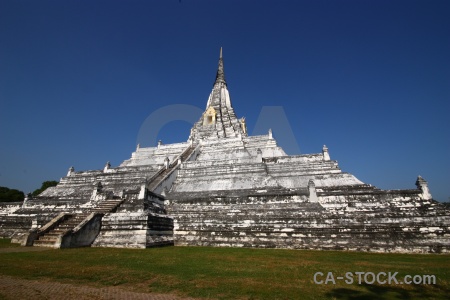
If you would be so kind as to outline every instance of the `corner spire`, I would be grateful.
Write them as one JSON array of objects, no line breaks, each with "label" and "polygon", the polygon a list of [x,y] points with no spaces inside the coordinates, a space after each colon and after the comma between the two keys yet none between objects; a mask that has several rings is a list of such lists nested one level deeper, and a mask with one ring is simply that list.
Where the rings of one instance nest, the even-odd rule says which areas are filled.
[{"label": "corner spire", "polygon": [[223,62],[222,51],[222,47],[220,48],[220,52],[218,68],[216,75],[216,79],[214,84],[220,83],[221,82],[225,84],[226,85],[225,77],[224,72]]}]

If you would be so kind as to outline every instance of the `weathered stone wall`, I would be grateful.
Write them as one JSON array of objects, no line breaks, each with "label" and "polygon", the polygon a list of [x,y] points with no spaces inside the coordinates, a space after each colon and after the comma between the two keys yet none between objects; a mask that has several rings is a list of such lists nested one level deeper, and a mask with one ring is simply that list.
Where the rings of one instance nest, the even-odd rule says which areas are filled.
[{"label": "weathered stone wall", "polygon": [[125,191],[139,189],[142,184],[146,182],[146,178],[158,171],[158,166],[148,165],[150,166],[127,166],[108,169],[107,171],[99,170],[79,172],[74,172],[68,176],[62,178],[56,187],[49,188],[39,195],[38,198],[45,199],[57,198],[60,199],[90,199],[94,188],[96,184],[101,183],[103,192],[118,197]]},{"label": "weathered stone wall", "polygon": [[24,235],[28,232],[28,230],[32,228],[34,218],[29,216],[20,216],[13,215],[9,216],[0,216],[0,238],[19,238]]},{"label": "weathered stone wall", "polygon": [[19,209],[23,206],[23,202],[0,202],[0,216],[11,214],[18,210]]},{"label": "weathered stone wall", "polygon": [[139,248],[145,248],[173,244],[173,220],[166,215],[163,198],[147,190],[147,195],[146,199],[128,199],[113,213],[106,214],[103,218],[100,232],[92,246],[97,247]]},{"label": "weathered stone wall", "polygon": [[146,166],[159,166],[163,165],[165,159],[168,158],[172,162],[191,144],[187,143],[174,143],[176,144],[160,145],[157,147],[152,147],[138,148],[132,155],[130,159],[124,161],[120,166],[120,168],[126,167],[139,166],[145,167]]},{"label": "weathered stone wall", "polygon": [[[450,252],[450,213],[434,202],[428,205],[417,203],[416,207],[406,210],[391,204],[388,200],[399,197],[393,194],[372,200],[383,205],[374,206],[370,205],[350,210],[327,210],[318,203],[310,203],[306,191],[299,190],[294,192],[266,191],[258,195],[258,191],[246,192],[241,195],[226,196],[226,193],[209,197],[199,194],[169,194],[168,212],[174,219],[174,245],[248,247],[303,249],[331,249],[388,252]],[[346,203],[352,203],[350,198]]]},{"label": "weathered stone wall", "polygon": [[92,246],[97,247],[139,248],[143,248],[173,244],[173,223],[172,219],[166,216],[157,214],[152,214],[141,212],[135,213],[112,213],[104,216],[102,220],[102,226],[99,235]]}]

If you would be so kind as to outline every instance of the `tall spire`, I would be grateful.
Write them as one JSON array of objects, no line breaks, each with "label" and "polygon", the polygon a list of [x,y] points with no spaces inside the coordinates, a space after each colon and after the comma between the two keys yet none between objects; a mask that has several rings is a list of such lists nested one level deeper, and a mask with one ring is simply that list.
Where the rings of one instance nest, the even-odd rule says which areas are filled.
[{"label": "tall spire", "polygon": [[216,76],[216,79],[214,84],[220,83],[221,82],[225,84],[226,85],[225,77],[224,72],[223,62],[222,53],[222,46],[220,49],[220,54],[218,68]]},{"label": "tall spire", "polygon": [[219,62],[215,82],[207,102],[206,109],[198,121],[193,125],[189,139],[191,141],[196,141],[204,139],[233,138],[247,136],[247,133],[244,119],[238,119],[231,104],[230,96],[228,91],[224,73],[222,47],[220,50]]}]

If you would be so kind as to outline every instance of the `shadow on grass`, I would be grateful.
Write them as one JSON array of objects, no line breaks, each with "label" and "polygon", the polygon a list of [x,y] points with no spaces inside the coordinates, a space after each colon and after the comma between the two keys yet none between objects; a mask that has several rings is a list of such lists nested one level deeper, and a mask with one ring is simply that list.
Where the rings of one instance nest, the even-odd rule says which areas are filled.
[{"label": "shadow on grass", "polygon": [[334,289],[325,295],[334,299],[357,300],[374,300],[413,299],[443,299],[443,295],[450,295],[450,289],[444,287],[439,285],[411,285],[406,288],[400,286],[384,285],[375,285],[363,284],[357,287],[363,287],[363,290],[359,290],[347,288],[340,288]]}]

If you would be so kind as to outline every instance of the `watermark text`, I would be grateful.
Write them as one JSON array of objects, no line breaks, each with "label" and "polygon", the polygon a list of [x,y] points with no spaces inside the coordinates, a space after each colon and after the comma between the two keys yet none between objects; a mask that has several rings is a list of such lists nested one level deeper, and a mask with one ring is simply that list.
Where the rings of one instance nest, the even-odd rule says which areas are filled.
[{"label": "watermark text", "polygon": [[342,276],[338,276],[331,272],[324,273],[322,272],[316,272],[313,277],[314,283],[317,284],[336,284],[341,281],[347,284],[351,284],[355,283],[360,285],[363,284],[378,284],[382,285],[386,284],[393,285],[403,284],[410,285],[414,284],[417,285],[423,284],[424,285],[432,285],[436,284],[436,275],[406,275],[403,277],[399,276],[397,272],[380,272],[376,273],[372,272],[347,272]]}]

